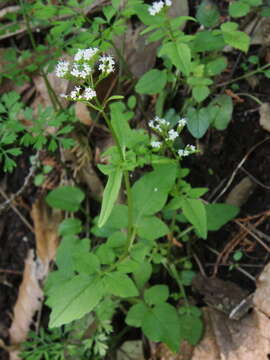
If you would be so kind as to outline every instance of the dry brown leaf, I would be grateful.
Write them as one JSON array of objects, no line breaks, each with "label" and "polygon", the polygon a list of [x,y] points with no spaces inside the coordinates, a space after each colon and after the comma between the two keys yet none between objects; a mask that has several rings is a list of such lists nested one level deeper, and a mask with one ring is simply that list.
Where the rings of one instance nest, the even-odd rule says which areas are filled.
[{"label": "dry brown leaf", "polygon": [[260,114],[260,118],[259,122],[262,127],[269,132],[270,132],[270,103],[262,103],[259,110]]},{"label": "dry brown leaf", "polygon": [[246,203],[248,199],[253,192],[256,185],[251,181],[249,177],[245,177],[234,187],[228,195],[225,201],[227,204],[234,205],[238,207],[240,207],[245,203]]},{"label": "dry brown leaf", "polygon": [[90,126],[91,126],[93,122],[88,108],[85,104],[80,102],[76,102],[75,107],[75,112],[76,116],[79,120],[79,121],[85,125]]},{"label": "dry brown leaf", "polygon": [[254,309],[252,313],[237,321],[231,320],[224,314],[216,310],[209,308],[203,309],[206,330],[203,340],[196,346],[191,360],[260,360],[267,359],[270,352],[270,311],[269,307],[270,289],[270,264],[268,264],[259,278],[257,282],[257,287],[253,299]]},{"label": "dry brown leaf", "polygon": [[39,259],[42,264],[43,278],[47,275],[49,268],[50,262],[55,258],[56,251],[58,244],[58,238],[57,229],[59,224],[62,219],[62,215],[60,211],[50,208],[46,203],[43,197],[41,197],[34,203],[32,208],[31,215],[33,220],[36,240],[36,252]]},{"label": "dry brown leaf", "polygon": [[[39,276],[39,266],[38,261],[34,260],[34,253],[32,249],[28,253],[25,263],[25,267],[23,275],[23,279],[19,289],[18,297],[13,311],[14,315],[13,320],[11,326],[9,330],[10,340],[11,345],[16,345],[26,340],[27,336],[33,317],[36,312],[40,310],[42,304],[43,296],[43,292],[39,284],[40,277]],[[10,354],[10,359],[19,359],[18,352],[12,351]]]}]

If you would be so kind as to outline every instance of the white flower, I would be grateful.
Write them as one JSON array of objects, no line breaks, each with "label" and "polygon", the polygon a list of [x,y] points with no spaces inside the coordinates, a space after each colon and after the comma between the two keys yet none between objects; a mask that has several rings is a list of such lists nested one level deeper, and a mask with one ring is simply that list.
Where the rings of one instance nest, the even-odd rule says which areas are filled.
[{"label": "white flower", "polygon": [[189,155],[189,152],[183,149],[179,149],[181,150],[178,150],[178,153],[179,157],[184,157]]},{"label": "white flower", "polygon": [[115,63],[114,58],[113,60],[112,56],[107,56],[103,55],[99,60],[100,60],[100,63],[98,68],[99,70],[108,74],[114,71],[114,67]]},{"label": "white flower", "polygon": [[171,141],[175,140],[178,136],[177,130],[176,132],[174,129],[170,129],[168,133],[168,140],[172,140]]},{"label": "white flower", "polygon": [[184,157],[194,153],[196,152],[196,147],[193,145],[188,145],[190,144],[186,145],[185,149],[182,149],[178,150],[178,154],[180,157]]},{"label": "white flower", "polygon": [[87,49],[79,49],[77,52],[74,57],[74,61],[79,62],[77,61],[83,60],[88,61],[98,52],[98,48],[89,48]]},{"label": "white flower", "polygon": [[172,1],[170,0],[165,0],[165,5],[169,7],[172,5]]},{"label": "white flower", "polygon": [[196,147],[193,145],[187,145],[185,149],[188,151],[190,152],[188,153],[192,153],[196,152]]},{"label": "white flower", "polygon": [[152,147],[158,149],[161,147],[162,143],[158,141],[152,141],[151,144]]},{"label": "white flower", "polygon": [[96,96],[96,91],[89,87],[87,88],[85,88],[85,90],[83,94],[83,98],[87,99],[85,100],[90,100],[94,97]]},{"label": "white flower", "polygon": [[69,67],[69,62],[67,61],[59,61],[57,65],[55,70],[56,74],[57,77],[62,78],[68,73]]},{"label": "white flower", "polygon": [[88,64],[77,64],[75,63],[70,73],[75,77],[82,78],[84,79],[85,78],[90,74],[92,69],[91,68]]},{"label": "white flower", "polygon": [[183,118],[178,121],[178,125],[181,127],[183,127],[187,124],[187,120],[184,118]]},{"label": "white flower", "polygon": [[73,89],[75,90],[72,90],[70,94],[70,98],[73,100],[77,100],[79,97],[79,95],[81,88],[80,86],[77,86]]},{"label": "white flower", "polygon": [[164,2],[162,1],[157,1],[153,2],[151,6],[149,6],[148,10],[150,14],[150,15],[154,16],[159,13],[164,6]]}]

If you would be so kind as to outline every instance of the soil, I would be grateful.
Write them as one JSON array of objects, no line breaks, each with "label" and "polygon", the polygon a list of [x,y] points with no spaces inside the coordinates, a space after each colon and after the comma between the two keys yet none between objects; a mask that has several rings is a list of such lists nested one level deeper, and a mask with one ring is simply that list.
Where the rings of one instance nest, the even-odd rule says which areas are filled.
[{"label": "soil", "polygon": [[[232,121],[225,131],[210,130],[199,143],[202,150],[200,154],[186,161],[186,165],[192,169],[188,179],[193,186],[208,187],[210,192],[205,196],[206,201],[217,188],[217,194],[222,190],[239,163],[252,147],[267,138],[270,134],[261,128],[259,124],[259,113],[257,104],[243,97],[244,102],[235,106]],[[1,213],[0,226],[0,338],[8,342],[8,330],[12,317],[12,311],[17,295],[22,276],[27,250],[34,247],[34,236],[12,208]],[[239,216],[241,218],[260,214],[270,209],[270,179],[269,175],[270,157],[270,139],[257,147],[247,158],[243,166],[244,170],[238,170],[229,191],[244,177],[249,176],[256,184],[255,189],[241,209]],[[218,252],[222,251],[224,247],[239,231],[239,227],[233,223],[224,226],[220,232],[210,233],[207,243],[200,244],[196,250],[198,256],[208,275],[212,275],[217,256],[210,252],[206,245],[210,246]],[[255,278],[269,260],[269,253],[253,239],[249,237],[247,242],[242,242],[236,247],[245,253],[243,268]],[[12,175],[1,174],[1,182],[6,194],[9,196],[20,188],[28,171],[27,162],[28,154],[20,157],[18,161],[18,167]],[[243,287],[243,285],[249,290],[254,289],[254,283],[236,269],[230,270],[228,263],[219,265],[219,275],[225,279],[231,279]],[[36,190],[31,182],[30,185],[14,205],[25,218],[31,223],[31,219],[29,215],[31,207],[31,196]],[[263,100],[267,100],[270,87],[270,81],[265,80],[253,91],[245,81],[239,83],[241,91],[253,94]],[[263,234],[270,234],[270,223],[268,217],[258,228]],[[8,360],[7,353],[0,348],[0,360]],[[240,64],[235,71],[233,77],[242,75]],[[218,202],[224,201],[228,192]],[[187,133],[186,138],[194,142]],[[2,203],[4,199],[0,197]]]}]

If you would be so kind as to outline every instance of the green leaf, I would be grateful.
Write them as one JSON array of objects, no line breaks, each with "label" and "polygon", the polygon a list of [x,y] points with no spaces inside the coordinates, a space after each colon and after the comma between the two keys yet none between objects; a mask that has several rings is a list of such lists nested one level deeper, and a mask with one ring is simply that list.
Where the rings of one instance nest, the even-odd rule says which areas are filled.
[{"label": "green leaf", "polygon": [[115,231],[108,239],[106,245],[112,248],[117,248],[121,247],[126,246],[127,242],[127,238],[126,234],[120,231]]},{"label": "green leaf", "polygon": [[238,24],[231,22],[227,22],[223,24],[222,23],[221,28],[222,32],[225,42],[230,45],[234,48],[238,49],[244,52],[247,52],[249,48],[250,41],[250,37],[244,32],[236,30],[238,28]]},{"label": "green leaf", "polygon": [[216,204],[207,204],[206,206],[207,222],[207,226],[208,230],[214,231],[218,230],[229,221],[236,217],[239,212],[239,208],[236,207],[232,205],[226,204],[214,203]]},{"label": "green leaf", "polygon": [[201,102],[207,98],[210,93],[210,91],[208,87],[206,86],[200,85],[198,86],[194,86],[192,89],[192,94],[194,98],[197,102]]},{"label": "green leaf", "polygon": [[190,344],[195,346],[198,343],[202,336],[203,332],[203,324],[202,320],[198,317],[191,314],[182,314],[184,315],[180,315],[180,326],[181,338],[187,340]]},{"label": "green leaf", "polygon": [[220,15],[217,7],[212,1],[208,0],[203,0],[198,8],[196,15],[197,20],[204,26],[207,27],[213,27],[218,24]]},{"label": "green leaf", "polygon": [[46,304],[52,308],[49,325],[50,328],[60,326],[81,318],[87,313],[91,312],[101,300],[104,294],[104,287],[99,278],[91,278],[83,274],[75,276],[69,281],[63,284],[59,283],[58,286],[51,290],[50,294],[46,302]]},{"label": "green leaf", "polygon": [[131,297],[138,296],[139,294],[137,289],[133,281],[125,274],[118,272],[111,272],[113,273],[109,273],[105,274],[105,276],[103,280],[104,285],[108,293],[117,296],[125,298],[126,297]]},{"label": "green leaf", "polygon": [[114,204],[117,199],[121,185],[122,179],[123,174],[122,169],[118,168],[109,174],[109,175],[107,183],[105,189],[104,188],[103,199],[101,209],[101,211],[98,222],[98,227],[102,227],[105,224],[109,217],[112,211]]},{"label": "green leaf", "polygon": [[169,296],[169,291],[168,286],[164,285],[157,285],[150,287],[151,288],[145,290],[144,295],[145,302],[149,305],[157,305],[157,304],[166,302]]},{"label": "green leaf", "polygon": [[242,1],[236,1],[232,3],[230,3],[229,8],[229,12],[230,16],[237,18],[244,16],[248,14],[250,10],[250,7],[246,2]]},{"label": "green leaf", "polygon": [[177,168],[177,164],[173,163],[169,164],[164,164],[156,166],[155,170],[147,174],[142,177],[133,185],[132,190],[133,203],[135,216],[134,217],[135,223],[142,215],[151,215],[161,210],[166,202],[168,194],[175,181]]},{"label": "green leaf", "polygon": [[214,51],[218,51],[223,49],[225,45],[225,43],[222,35],[213,31],[206,30],[204,31],[197,32],[194,38],[193,45],[195,51],[197,52]]},{"label": "green leaf", "polygon": [[219,95],[214,98],[208,106],[211,123],[216,129],[221,130],[222,130],[226,129],[231,119],[233,109],[233,105],[231,97],[227,95],[223,94],[224,95]]},{"label": "green leaf", "polygon": [[187,125],[188,129],[192,135],[196,138],[201,138],[206,132],[209,126],[209,119],[210,117],[207,108],[202,108],[198,110],[192,107],[191,106],[188,110],[187,115],[188,119]]},{"label": "green leaf", "polygon": [[224,70],[226,69],[227,65],[227,58],[223,56],[221,56],[207,63],[206,68],[207,74],[210,76],[214,76],[219,74]]},{"label": "green leaf", "polygon": [[169,347],[169,348],[175,352],[179,352],[180,336],[180,328],[179,317],[176,310],[172,305],[166,303],[162,303],[157,305],[144,314],[144,318],[142,320],[142,329],[144,333],[147,337],[153,341],[158,342],[160,341],[166,343]]},{"label": "green leaf", "polygon": [[160,238],[165,235],[169,233],[170,231],[167,225],[161,220],[155,216],[140,216],[134,224],[137,230],[138,235],[143,239],[149,240],[151,241]]},{"label": "green leaf", "polygon": [[126,317],[125,322],[130,326],[137,327],[141,327],[142,325],[143,320],[148,311],[149,311],[147,306],[144,303],[140,302],[140,303],[133,305],[129,310]]},{"label": "green leaf", "polygon": [[70,186],[63,186],[55,189],[50,192],[47,196],[45,200],[51,207],[63,210],[68,211],[74,212],[79,210],[81,202],[84,200],[85,196],[84,194],[79,188]]},{"label": "green leaf", "polygon": [[97,248],[96,252],[96,256],[97,255],[101,263],[104,264],[109,265],[113,263],[115,259],[116,256],[115,253],[111,247],[106,244],[102,244]]},{"label": "green leaf", "polygon": [[251,6],[255,6],[253,7],[259,6],[263,4],[263,0],[246,0],[244,1],[250,5]]},{"label": "green leaf", "polygon": [[61,222],[58,228],[58,231],[59,235],[63,236],[70,235],[75,235],[81,232],[82,230],[82,225],[80,220],[75,218],[68,218],[70,219],[66,219]]},{"label": "green leaf", "polygon": [[74,270],[80,273],[91,275],[100,271],[100,263],[99,259],[95,254],[83,252],[77,252],[73,254],[74,266]]},{"label": "green leaf", "polygon": [[190,75],[191,69],[191,52],[189,47],[187,44],[181,43],[168,42],[168,43],[163,44],[159,52],[159,56],[167,56],[176,67],[179,70],[186,76]]},{"label": "green leaf", "polygon": [[205,239],[206,239],[207,235],[207,220],[205,207],[201,200],[186,198],[182,200],[182,206],[183,214],[194,227],[196,230],[199,236]]},{"label": "green leaf", "polygon": [[165,86],[167,81],[167,74],[165,70],[161,71],[156,69],[152,69],[145,73],[139,80],[135,87],[136,92],[140,93],[141,94],[152,94],[150,95],[156,94],[162,91],[162,90]]},{"label": "green leaf", "polygon": [[133,273],[134,279],[139,289],[141,289],[150,278],[152,273],[152,267],[150,263],[148,262],[142,262],[138,267]]}]

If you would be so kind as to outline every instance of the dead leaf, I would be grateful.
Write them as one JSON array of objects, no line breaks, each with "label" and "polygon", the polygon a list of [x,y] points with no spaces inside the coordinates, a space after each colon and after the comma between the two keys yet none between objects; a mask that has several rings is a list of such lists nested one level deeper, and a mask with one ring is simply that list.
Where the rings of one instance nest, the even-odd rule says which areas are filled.
[{"label": "dead leaf", "polygon": [[262,103],[259,110],[260,115],[260,119],[259,122],[262,127],[263,128],[267,131],[270,132],[270,103]]},{"label": "dead leaf", "polygon": [[[43,298],[43,292],[39,284],[40,277],[39,276],[39,264],[37,260],[34,260],[34,250],[29,250],[25,263],[25,267],[23,275],[23,279],[19,289],[18,297],[13,311],[14,315],[13,320],[11,326],[9,330],[10,340],[11,345],[16,345],[26,340],[27,336],[34,314],[41,309],[42,302]],[[19,359],[17,350],[10,353],[10,359]]]},{"label": "dead leaf", "polygon": [[117,360],[144,360],[145,358],[143,352],[143,345],[142,341],[125,341],[117,351]]},{"label": "dead leaf", "polygon": [[270,263],[268,264],[267,264],[257,281],[257,288],[253,298],[253,302],[257,309],[262,312],[270,318],[270,308],[269,304],[270,294]]},{"label": "dead leaf", "polygon": [[58,226],[62,219],[62,215],[60,211],[51,208],[46,204],[45,200],[42,196],[34,203],[32,208],[31,215],[34,223],[34,227],[36,240],[36,252],[39,259],[42,265],[43,278],[46,276],[49,270],[49,264],[55,257],[58,244],[58,235],[57,230]]},{"label": "dead leaf", "polygon": [[246,203],[249,197],[252,193],[255,187],[255,184],[251,181],[249,177],[244,177],[231,191],[228,195],[225,201],[227,204],[234,205],[238,207],[240,207],[245,203]]},{"label": "dead leaf", "polygon": [[89,109],[85,104],[80,102],[76,102],[75,107],[75,114],[77,118],[78,118],[80,122],[84,124],[84,125],[91,126],[93,122],[91,117],[90,114]]}]

